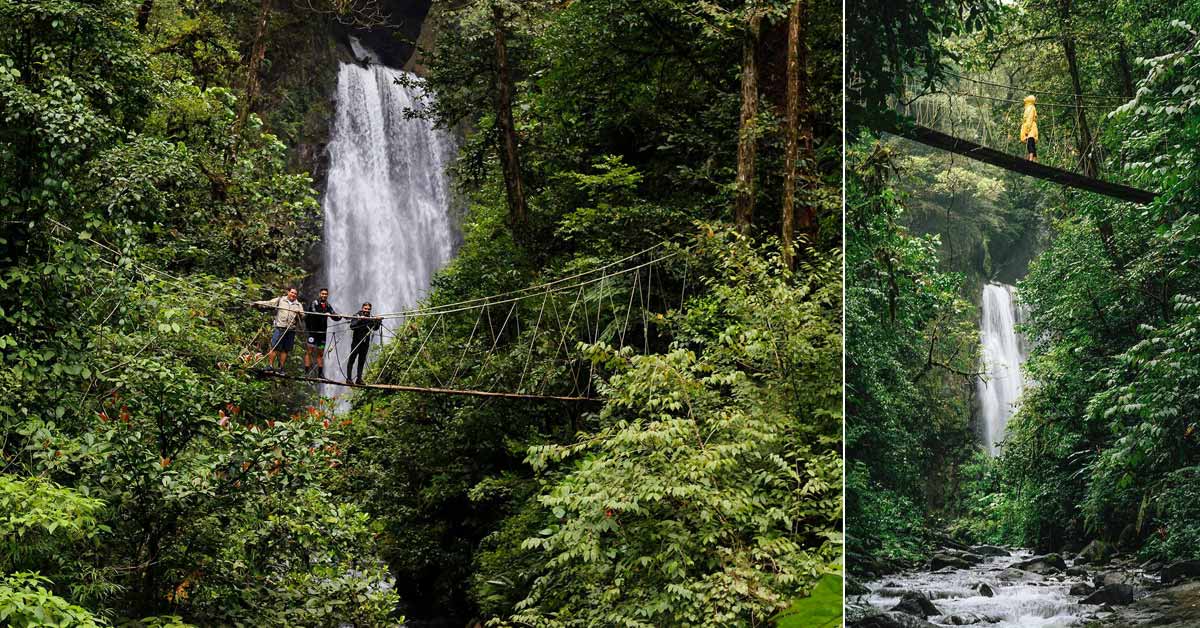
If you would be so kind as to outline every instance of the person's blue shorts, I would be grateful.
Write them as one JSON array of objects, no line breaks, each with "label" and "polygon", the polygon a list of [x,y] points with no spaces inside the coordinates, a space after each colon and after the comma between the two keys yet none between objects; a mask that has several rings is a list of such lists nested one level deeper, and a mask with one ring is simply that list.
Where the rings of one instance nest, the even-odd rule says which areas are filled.
[{"label": "person's blue shorts", "polygon": [[273,329],[270,348],[273,350],[281,352],[290,352],[293,348],[295,337],[295,330],[291,329],[285,329],[277,327]]}]

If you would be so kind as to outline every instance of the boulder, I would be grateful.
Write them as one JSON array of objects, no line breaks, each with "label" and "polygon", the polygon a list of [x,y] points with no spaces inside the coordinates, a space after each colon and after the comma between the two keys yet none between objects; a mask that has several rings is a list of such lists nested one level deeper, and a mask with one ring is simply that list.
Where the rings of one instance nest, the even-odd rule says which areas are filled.
[{"label": "boulder", "polygon": [[930,560],[929,566],[930,570],[935,571],[948,567],[955,569],[966,569],[971,567],[972,563],[968,560],[960,556],[942,552],[933,555]]},{"label": "boulder", "polygon": [[976,591],[982,596],[985,597],[993,597],[994,593],[993,589],[986,583],[981,583],[976,587]]},{"label": "boulder", "polygon": [[870,594],[870,589],[852,577],[847,576],[845,580],[845,594],[848,596],[858,596]]},{"label": "boulder", "polygon": [[890,610],[896,612],[905,613],[923,618],[935,615],[940,615],[941,613],[931,601],[921,592],[911,591],[904,594],[901,598],[901,602]]},{"label": "boulder", "polygon": [[1108,604],[1117,605],[1127,605],[1133,602],[1135,592],[1133,586],[1126,584],[1111,584],[1102,587],[1081,600],[1079,604],[1098,605]]},{"label": "boulder", "polygon": [[959,614],[951,615],[944,620],[944,622],[954,626],[969,625],[974,625],[984,623],[988,620],[983,616],[971,613],[967,613],[963,614]]},{"label": "boulder", "polygon": [[1065,570],[1066,575],[1076,577],[1082,577],[1086,578],[1088,574],[1087,570],[1083,567],[1079,566],[1071,566]]},{"label": "boulder", "polygon": [[1085,564],[1102,565],[1108,563],[1115,552],[1114,548],[1103,540],[1093,540],[1080,551],[1075,561],[1076,564],[1084,563]]},{"label": "boulder", "polygon": [[1127,572],[1117,571],[1097,573],[1093,579],[1093,583],[1098,589],[1108,585],[1121,584],[1127,584],[1132,585],[1137,582],[1137,577],[1133,574]]},{"label": "boulder", "polygon": [[1006,557],[1011,555],[1009,551],[1001,547],[989,545],[979,545],[971,548],[971,552],[980,556],[999,557]]},{"label": "boulder", "polygon": [[1160,576],[1162,584],[1172,584],[1181,579],[1187,578],[1200,577],[1200,560],[1186,560],[1174,562],[1162,568]]},{"label": "boulder", "polygon": [[918,617],[898,612],[883,612],[867,615],[856,620],[852,620],[847,624],[847,628],[937,628],[935,625]]},{"label": "boulder", "polygon": [[1056,573],[1064,571],[1067,567],[1064,561],[1059,554],[1052,553],[1041,556],[1036,556],[1028,560],[1016,562],[1012,566],[1017,569],[1045,575]]},{"label": "boulder", "polygon": [[1087,583],[1076,583],[1069,589],[1069,594],[1073,596],[1087,596],[1094,592],[1095,588],[1091,585]]}]

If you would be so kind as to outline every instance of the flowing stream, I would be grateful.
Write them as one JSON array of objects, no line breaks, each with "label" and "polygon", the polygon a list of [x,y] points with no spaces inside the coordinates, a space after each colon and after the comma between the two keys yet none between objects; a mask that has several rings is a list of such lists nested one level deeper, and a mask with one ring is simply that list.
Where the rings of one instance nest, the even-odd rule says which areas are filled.
[{"label": "flowing stream", "polygon": [[[383,66],[345,63],[340,66],[330,153],[330,168],[324,202],[324,279],[331,292],[330,300],[341,314],[354,314],[363,302],[372,302],[374,314],[397,312],[413,307],[426,294],[434,274],[450,260],[455,246],[455,225],[450,215],[450,190],[447,169],[455,150],[453,138],[427,121],[406,115],[406,111],[422,109],[424,94],[420,88],[397,85],[395,79],[404,72]],[[331,323],[324,374],[333,379],[345,379],[351,341],[347,322]],[[398,321],[384,321],[384,339]]]},{"label": "flowing stream", "polygon": [[[875,608],[885,610],[893,608],[906,591],[920,591],[937,607],[938,613],[926,619],[935,625],[979,625],[991,628],[1039,628],[1079,626],[1095,616],[1097,607],[1078,604],[1081,597],[1069,594],[1070,586],[1087,581],[1085,577],[1045,576],[1012,568],[1013,564],[1032,555],[1024,550],[1009,556],[991,557],[968,569],[898,574],[867,585],[870,591],[865,601]],[[994,595],[988,597],[979,592],[980,583],[988,585]]]},{"label": "flowing stream", "polygon": [[994,456],[998,454],[1006,433],[1008,421],[1015,411],[1016,405],[1026,384],[1022,369],[1029,352],[1028,342],[1014,328],[1024,320],[1023,308],[1017,302],[1015,288],[1006,284],[990,283],[984,286],[981,305],[981,321],[982,369],[987,375],[977,383],[977,391],[980,402],[983,438],[987,450]]}]

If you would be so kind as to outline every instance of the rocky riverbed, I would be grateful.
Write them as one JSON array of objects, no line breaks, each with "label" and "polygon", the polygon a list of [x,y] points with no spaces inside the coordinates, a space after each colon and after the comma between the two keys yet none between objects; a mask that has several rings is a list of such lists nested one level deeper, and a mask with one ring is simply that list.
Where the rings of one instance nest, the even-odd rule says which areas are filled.
[{"label": "rocky riverbed", "polygon": [[942,548],[923,567],[890,575],[862,584],[851,580],[847,587],[848,604],[847,625],[851,628],[921,628],[972,625],[1000,628],[1049,628],[1131,626],[1165,626],[1173,628],[1200,628],[1200,561],[1185,561],[1168,565],[1138,563],[1132,558],[1114,557],[1108,547],[1092,545],[1078,555],[1035,555],[1030,551],[988,546]]}]

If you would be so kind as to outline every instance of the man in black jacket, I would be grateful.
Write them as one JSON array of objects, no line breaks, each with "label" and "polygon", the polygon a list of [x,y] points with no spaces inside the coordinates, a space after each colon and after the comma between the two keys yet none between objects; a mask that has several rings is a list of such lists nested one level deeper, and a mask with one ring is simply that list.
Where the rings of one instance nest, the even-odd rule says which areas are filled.
[{"label": "man in black jacket", "polygon": [[304,359],[305,371],[310,376],[314,374],[313,367],[314,360],[316,365],[315,376],[323,378],[324,357],[329,319],[336,321],[341,320],[328,301],[329,293],[328,288],[322,288],[319,292],[319,298],[311,302],[306,309],[305,321],[307,330],[306,350]]},{"label": "man in black jacket", "polygon": [[366,301],[350,324],[352,332],[352,349],[347,367],[347,379],[350,380],[350,376],[354,371],[354,365],[357,360],[357,374],[353,382],[360,385],[364,384],[362,378],[368,352],[371,333],[381,327],[382,317],[371,317],[372,304]]}]

